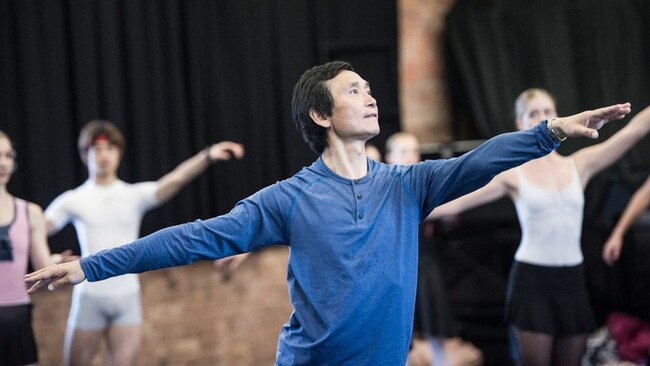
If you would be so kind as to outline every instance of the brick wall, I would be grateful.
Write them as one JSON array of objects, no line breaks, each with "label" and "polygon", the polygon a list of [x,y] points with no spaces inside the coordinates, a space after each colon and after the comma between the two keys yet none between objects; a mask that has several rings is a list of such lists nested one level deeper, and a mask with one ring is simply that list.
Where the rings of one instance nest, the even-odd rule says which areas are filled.
[{"label": "brick wall", "polygon": [[443,46],[444,18],[456,0],[400,0],[398,4],[399,47],[400,118],[402,130],[415,134],[421,143],[448,141],[451,137],[451,120],[447,88],[445,76]]},{"label": "brick wall", "polygon": [[[286,286],[286,272],[287,250],[283,247],[275,247],[254,254],[227,280],[213,270],[211,262],[200,262],[193,265],[149,272],[141,275],[144,318],[143,330],[144,338],[137,365],[270,365],[274,361],[278,334],[282,325],[288,320],[291,311]],[[31,298],[34,304],[34,323],[41,365],[62,365],[63,338],[70,302],[71,288],[55,292],[44,292],[36,294]],[[104,365],[103,359],[98,356],[93,365]]]}]

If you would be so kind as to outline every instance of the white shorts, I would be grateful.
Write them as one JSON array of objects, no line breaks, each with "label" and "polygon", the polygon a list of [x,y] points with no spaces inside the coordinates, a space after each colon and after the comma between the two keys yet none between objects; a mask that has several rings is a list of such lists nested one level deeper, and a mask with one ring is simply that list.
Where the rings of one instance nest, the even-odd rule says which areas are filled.
[{"label": "white shorts", "polygon": [[76,329],[85,330],[102,330],[111,325],[140,325],[142,322],[141,300],[139,291],[129,294],[117,296],[94,296],[80,292],[74,292],[68,322],[68,326]]}]

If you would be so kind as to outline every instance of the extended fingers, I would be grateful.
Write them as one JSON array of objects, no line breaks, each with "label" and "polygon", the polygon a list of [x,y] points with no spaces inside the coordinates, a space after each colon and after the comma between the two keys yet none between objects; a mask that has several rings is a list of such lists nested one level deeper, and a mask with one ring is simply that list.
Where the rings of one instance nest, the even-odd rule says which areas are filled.
[{"label": "extended fingers", "polygon": [[631,112],[631,105],[628,101],[628,103],[618,104],[606,107],[601,108],[594,111],[596,116],[593,116],[597,118],[608,119],[620,119],[624,117]]},{"label": "extended fingers", "polygon": [[26,274],[24,278],[26,282],[32,283],[33,282],[39,281],[44,279],[49,278],[51,269],[56,266],[54,265],[39,270],[31,273]]},{"label": "extended fingers", "polygon": [[568,132],[567,135],[574,137],[580,136],[588,138],[594,139],[598,138],[599,134],[597,130],[578,124],[574,125],[572,130],[570,134]]},{"label": "extended fingers", "polygon": [[40,280],[33,284],[27,291],[27,293],[31,295],[43,288],[49,285],[50,281]]},{"label": "extended fingers", "polygon": [[71,283],[70,279],[67,277],[62,277],[62,278],[55,280],[51,282],[47,285],[48,290],[53,291],[57,290],[67,285],[70,285]]},{"label": "extended fingers", "polygon": [[46,282],[50,282],[58,278],[62,277],[65,273],[58,265],[53,265],[48,267],[47,267],[32,273],[28,274],[24,277],[25,281],[29,283]]}]

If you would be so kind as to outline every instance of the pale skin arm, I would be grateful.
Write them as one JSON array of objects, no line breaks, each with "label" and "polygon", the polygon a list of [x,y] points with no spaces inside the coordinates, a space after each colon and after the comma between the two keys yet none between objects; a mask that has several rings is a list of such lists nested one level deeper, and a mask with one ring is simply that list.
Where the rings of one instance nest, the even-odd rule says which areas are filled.
[{"label": "pale skin arm", "polygon": [[437,207],[428,215],[427,220],[432,220],[447,216],[454,216],[476,207],[495,201],[507,195],[512,184],[511,182],[514,172],[510,170],[498,175],[484,187],[451,201]]},{"label": "pale skin arm", "polygon": [[627,231],[630,227],[641,215],[647,209],[650,204],[650,175],[641,187],[635,192],[609,237],[603,248],[602,255],[604,261],[611,266],[618,260],[624,241],[624,237]]},{"label": "pale skin arm", "polygon": [[595,175],[610,166],[619,159],[634,146],[637,142],[645,137],[650,131],[650,107],[647,107],[641,111],[623,128],[604,142],[579,150],[572,155],[584,186]]},{"label": "pale skin arm", "polygon": [[33,203],[29,203],[28,208],[30,231],[30,259],[34,269],[41,269],[53,264],[56,264],[71,260],[76,257],[70,255],[71,251],[67,250],[59,254],[51,254],[47,241],[46,228],[45,220],[42,209],[37,205]]},{"label": "pale skin arm", "polygon": [[[650,131],[650,106],[641,111],[623,128],[604,142],[580,150],[572,155],[582,181],[582,185],[586,186],[590,179],[595,175],[610,166],[619,159],[640,140],[644,138]],[[603,248],[602,256],[604,261],[609,265],[613,265],[620,255],[624,234],[632,223],[642,212],[648,203],[641,207],[644,201],[650,200],[648,196],[639,197],[637,202],[633,202],[637,197],[636,193],[625,212]],[[635,217],[625,217],[629,210],[639,210]],[[622,220],[626,220],[621,228],[617,230]],[[644,186],[648,185],[646,192],[650,189],[650,183],[646,182]],[[644,190],[643,186],[640,191]]]},{"label": "pale skin arm", "polygon": [[162,204],[166,202],[173,197],[186,185],[202,173],[211,163],[222,160],[228,160],[233,156],[240,160],[244,155],[244,149],[243,145],[229,141],[223,141],[212,145],[183,162],[170,172],[162,177],[157,181],[158,185],[155,195],[158,202]]},{"label": "pale skin arm", "polygon": [[55,227],[53,223],[49,220],[45,219],[46,225],[46,231],[48,236],[50,236],[56,234],[58,231]]},{"label": "pale skin arm", "polygon": [[[619,120],[623,118],[631,111],[629,103],[624,103],[582,112],[574,115],[555,119],[551,123],[552,127],[570,137],[580,137],[597,138],[598,134],[597,130],[611,120]],[[448,203],[437,207],[430,214],[427,219],[434,219],[451,215],[457,215],[463,212],[481,205],[492,202],[509,194],[513,191],[515,186],[514,171],[510,170],[497,175],[492,181],[482,188]]]}]

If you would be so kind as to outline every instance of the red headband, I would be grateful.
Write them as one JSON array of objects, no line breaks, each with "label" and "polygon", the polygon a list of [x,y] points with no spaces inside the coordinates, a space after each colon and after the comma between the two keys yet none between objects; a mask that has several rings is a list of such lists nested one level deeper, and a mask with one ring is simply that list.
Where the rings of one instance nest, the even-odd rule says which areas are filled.
[{"label": "red headband", "polygon": [[102,133],[100,133],[94,138],[93,143],[94,144],[101,141],[105,141],[110,143],[110,139],[109,138],[106,134]]}]

